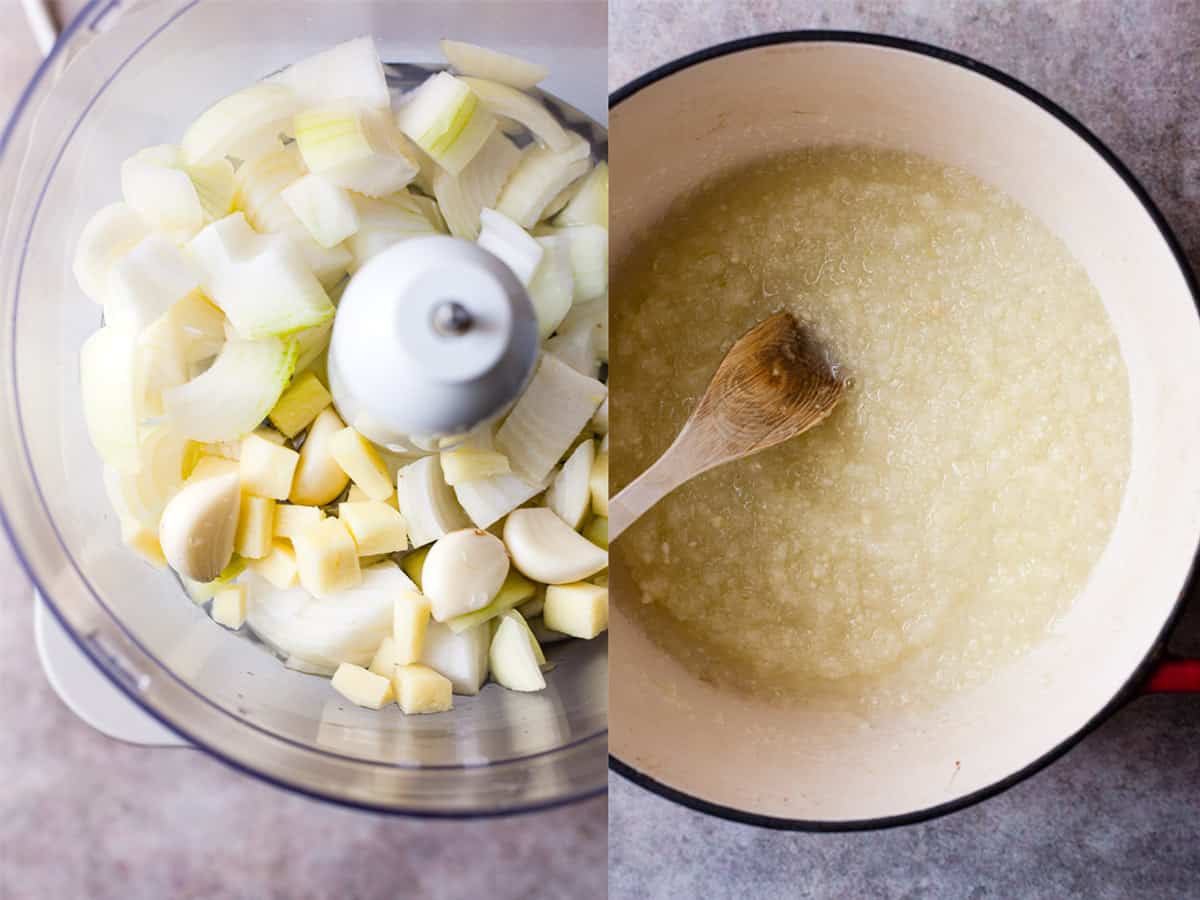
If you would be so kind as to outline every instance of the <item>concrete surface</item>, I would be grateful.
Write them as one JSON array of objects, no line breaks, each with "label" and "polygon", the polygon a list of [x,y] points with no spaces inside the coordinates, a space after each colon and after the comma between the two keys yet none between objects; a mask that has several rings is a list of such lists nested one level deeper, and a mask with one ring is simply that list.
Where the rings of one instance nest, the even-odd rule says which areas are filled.
[{"label": "concrete surface", "polygon": [[[152,750],[119,744],[97,734],[71,714],[53,694],[37,662],[31,628],[31,591],[7,543],[0,536],[0,781],[0,900],[329,900],[372,900],[476,898],[564,898],[594,900],[606,894],[606,803],[603,798],[544,814],[461,824],[393,819],[340,809],[283,792],[234,772],[192,750]],[[5,120],[39,58],[17,0],[0,0],[0,121]],[[72,11],[83,4],[73,0],[64,5]]]},{"label": "concrete surface", "polygon": [[[873,898],[1156,898],[1200,898],[1200,698],[1159,696],[1134,701],[1062,760],[1001,796],[935,822],[883,832],[821,835],[772,832],[713,819],[674,805],[610,773],[610,898]],[[975,0],[864,0],[860,2],[761,0],[740,3],[699,0],[610,0],[610,89],[683,54],[732,38],[783,29],[832,28],[888,32],[962,51],[1026,81],[1069,109],[1111,146],[1142,180],[1179,234],[1195,268],[1200,262],[1200,4],[1192,0]],[[1179,653],[1200,653],[1200,594],[1194,592],[1172,645]]]}]

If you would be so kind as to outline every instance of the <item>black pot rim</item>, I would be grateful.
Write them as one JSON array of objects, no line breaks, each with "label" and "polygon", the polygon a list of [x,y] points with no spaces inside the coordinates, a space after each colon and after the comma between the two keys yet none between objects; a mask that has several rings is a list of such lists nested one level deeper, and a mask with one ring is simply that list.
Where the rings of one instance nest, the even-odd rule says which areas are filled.
[{"label": "black pot rim", "polygon": [[[1119,157],[1070,113],[1024,82],[970,57],[930,44],[884,34],[835,30],[799,30],[767,33],[717,44],[663,64],[610,93],[610,110],[640,91],[683,70],[731,54],[778,44],[826,42],[869,45],[906,51],[961,67],[986,77],[1039,106],[1080,137],[1120,176],[1151,218],[1174,257],[1200,314],[1200,289],[1178,239],[1150,195]],[[1196,555],[1177,600],[1151,648],[1113,698],[1076,732],[1030,764],[992,784],[957,799],[904,814],[868,819],[841,821],[808,820],[768,816],[714,803],[671,787],[642,772],[610,752],[609,768],[641,787],[693,810],[739,823],[777,830],[828,832],[875,830],[915,824],[947,815],[1004,792],[1063,756],[1132,698],[1156,662],[1170,632],[1178,620],[1196,573]]]}]

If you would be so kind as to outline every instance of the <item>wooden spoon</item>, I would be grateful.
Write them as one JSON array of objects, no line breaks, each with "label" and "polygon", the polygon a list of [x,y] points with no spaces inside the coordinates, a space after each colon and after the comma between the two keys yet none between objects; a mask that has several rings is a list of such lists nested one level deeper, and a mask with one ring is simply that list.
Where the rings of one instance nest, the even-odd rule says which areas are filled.
[{"label": "wooden spoon", "polygon": [[824,420],[842,398],[846,386],[822,347],[812,339],[789,312],[778,312],[755,326],[736,342],[719,366],[701,400],[673,443],[652,466],[609,501],[609,539],[614,540],[660,499],[686,481],[721,464],[740,459],[801,434]]}]

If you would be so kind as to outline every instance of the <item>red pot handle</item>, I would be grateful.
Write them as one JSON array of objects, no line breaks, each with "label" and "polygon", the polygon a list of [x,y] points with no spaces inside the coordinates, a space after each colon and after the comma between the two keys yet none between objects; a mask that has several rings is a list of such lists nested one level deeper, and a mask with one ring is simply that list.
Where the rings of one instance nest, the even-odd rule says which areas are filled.
[{"label": "red pot handle", "polygon": [[1168,657],[1161,661],[1151,675],[1143,690],[1147,693],[1200,693],[1200,659],[1184,659]]}]

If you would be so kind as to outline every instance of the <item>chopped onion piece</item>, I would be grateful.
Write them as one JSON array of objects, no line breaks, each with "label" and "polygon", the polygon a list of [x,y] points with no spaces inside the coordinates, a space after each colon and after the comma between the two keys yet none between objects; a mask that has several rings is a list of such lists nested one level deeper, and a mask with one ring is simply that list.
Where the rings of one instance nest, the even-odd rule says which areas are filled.
[{"label": "chopped onion piece", "polygon": [[546,485],[541,482],[531,482],[511,474],[503,474],[459,483],[454,488],[458,501],[477,528],[487,528],[506,515],[544,490]]},{"label": "chopped onion piece", "polygon": [[159,145],[143,149],[122,163],[120,174],[122,193],[127,204],[149,223],[178,240],[188,240],[205,224],[204,210],[191,177],[182,169],[183,159],[178,147],[171,145]]},{"label": "chopped onion piece", "polygon": [[561,326],[555,336],[546,341],[544,347],[545,351],[552,354],[578,372],[592,378],[597,378],[600,366],[596,350],[596,328],[585,323],[566,331]]},{"label": "chopped onion piece", "polygon": [[590,166],[588,159],[590,147],[580,136],[571,134],[569,149],[559,152],[546,147],[532,146],[525,149],[520,163],[504,187],[496,208],[524,228],[532,228],[543,216],[544,211],[560,192],[587,172]]},{"label": "chopped onion piece", "polygon": [[157,532],[160,517],[167,503],[183,484],[183,469],[185,460],[192,451],[192,444],[164,423],[146,429],[139,450],[142,462],[140,470],[134,474],[118,474],[128,511],[145,526]]},{"label": "chopped onion piece", "polygon": [[365,36],[347,41],[294,63],[267,79],[268,83],[280,84],[290,88],[304,106],[315,106],[338,101],[347,101],[366,108],[385,109],[389,106],[390,98],[385,75],[373,37]]},{"label": "chopped onion piece", "polygon": [[307,110],[295,116],[295,140],[310,171],[323,177],[333,184],[374,198],[390,194],[408,185],[419,172],[419,164],[407,155],[405,144],[389,113],[342,106]]},{"label": "chopped onion piece", "polygon": [[347,191],[319,175],[307,174],[280,192],[282,199],[305,227],[313,239],[324,248],[331,248],[355,233],[359,227],[358,214]]},{"label": "chopped onion piece", "polygon": [[491,112],[517,121],[531,132],[538,140],[554,151],[561,152],[568,150],[571,145],[571,135],[558,123],[542,101],[509,86],[481,78],[464,77],[460,80],[465,82]]},{"label": "chopped onion piece", "polygon": [[98,210],[85,225],[77,242],[73,265],[73,270],[80,287],[89,298],[98,303],[104,302],[109,272],[114,262],[134,247],[150,233],[145,221],[126,203],[113,203]]},{"label": "chopped onion piece", "polygon": [[235,172],[232,165],[228,159],[220,159],[208,163],[186,166],[185,170],[191,180],[203,212],[205,223],[218,220],[232,211],[233,204]]},{"label": "chopped onion piece", "polygon": [[147,237],[114,264],[109,272],[108,289],[104,305],[106,324],[129,330],[140,331],[162,316],[178,301],[190,294],[200,285],[201,274],[195,263],[173,243],[160,235],[155,234]]},{"label": "chopped onion piece", "polygon": [[193,440],[204,442],[232,441],[252,431],[265,419],[277,401],[292,374],[296,357],[296,342],[271,338],[257,341],[232,341],[226,344],[214,363],[207,371],[183,385],[164,391],[163,400],[168,420],[178,433]]},{"label": "chopped onion piece", "polygon": [[138,382],[138,355],[135,335],[111,326],[105,326],[96,331],[84,342],[80,354],[80,374],[83,410],[90,439],[104,463],[121,473],[136,473],[141,467],[139,444],[137,399],[140,389]]},{"label": "chopped onion piece", "polygon": [[168,313],[168,318],[179,334],[184,363],[193,363],[215,357],[225,342],[225,317],[221,310],[209,302],[197,291],[176,302]]},{"label": "chopped onion piece", "polygon": [[571,527],[578,530],[591,506],[590,477],[595,457],[595,441],[585,440],[579,444],[556,474],[546,494],[546,505]]},{"label": "chopped onion piece", "polygon": [[483,209],[481,213],[481,230],[478,240],[479,246],[491,253],[507,265],[524,285],[528,286],[536,273],[545,251],[541,244],[514,221],[493,209]]},{"label": "chopped onion piece", "polygon": [[239,167],[235,179],[234,206],[243,212],[250,225],[260,232],[282,231],[295,217],[281,196],[283,191],[306,174],[303,160],[297,146],[291,145],[265,154]]},{"label": "chopped onion piece", "polygon": [[248,163],[280,146],[279,134],[289,126],[292,117],[302,105],[295,92],[283,84],[263,82],[255,84],[222,99],[208,109],[187,129],[181,142],[184,160],[190,165],[213,162],[229,156]]},{"label": "chopped onion piece", "polygon": [[353,199],[360,221],[359,230],[347,240],[347,245],[354,258],[356,266],[360,266],[368,259],[385,249],[402,240],[421,235],[437,233],[437,229],[431,222],[416,197],[403,190],[386,198],[376,199],[355,195]]},{"label": "chopped onion piece", "polygon": [[567,239],[561,236],[549,236],[534,239],[544,248],[544,255],[536,273],[529,285],[529,294],[537,318],[540,339],[544,340],[553,334],[571,307],[573,292],[571,246]]},{"label": "chopped onion piece", "polygon": [[302,588],[279,590],[257,575],[244,576],[248,592],[247,624],[264,642],[294,658],[313,665],[334,666],[344,662],[367,666],[382,640],[392,633],[394,598],[398,592],[415,588],[406,575],[392,563],[364,568],[359,586],[332,593],[319,600]]},{"label": "chopped onion piece", "polygon": [[469,43],[442,39],[440,45],[443,53],[452,66],[464,75],[477,76],[523,90],[533,87],[549,75],[546,67],[514,56]]},{"label": "chopped onion piece", "polygon": [[440,72],[428,79],[407,97],[397,114],[399,128],[440,165],[452,174],[457,175],[482,147],[495,128],[495,119],[465,82],[445,72]]},{"label": "chopped onion piece", "polygon": [[408,524],[410,540],[414,548],[419,548],[436,540],[446,533],[466,527],[470,524],[453,491],[445,482],[438,456],[430,456],[419,459],[399,470],[397,491],[399,509]]},{"label": "chopped onion piece", "polygon": [[223,310],[240,336],[248,339],[289,334],[331,320],[335,310],[320,283],[308,268],[298,250],[288,238],[280,235],[259,235],[252,230],[241,213],[235,213],[205,228],[189,245],[204,273],[204,290]]},{"label": "chopped onion piece", "polygon": [[608,231],[599,225],[569,226],[558,230],[556,234],[567,239],[574,282],[574,302],[585,303],[603,296],[608,290]]},{"label": "chopped onion piece", "polygon": [[595,225],[608,229],[609,170],[606,162],[599,162],[583,180],[578,190],[555,220],[555,224],[561,226],[572,226]]},{"label": "chopped onion piece", "polygon": [[606,294],[598,299],[585,303],[574,303],[559,327],[559,333],[573,332],[577,329],[587,329],[593,332],[593,344],[597,357],[604,361],[608,362],[608,296]]},{"label": "chopped onion piece", "polygon": [[189,369],[183,332],[170,315],[164,315],[141,332],[138,339],[137,355],[139,392],[137,400],[140,421],[163,415],[162,392],[188,381]]},{"label": "chopped onion piece", "polygon": [[529,386],[509,414],[497,433],[495,442],[498,449],[507,454],[514,472],[532,482],[544,479],[583,430],[608,393],[605,385],[577,372],[550,354],[543,354],[537,370]]},{"label": "chopped onion piece", "polygon": [[492,134],[476,156],[456,177],[439,168],[433,178],[433,190],[450,233],[454,236],[474,240],[479,237],[481,210],[494,206],[505,183],[520,161],[522,152],[498,129]]}]

